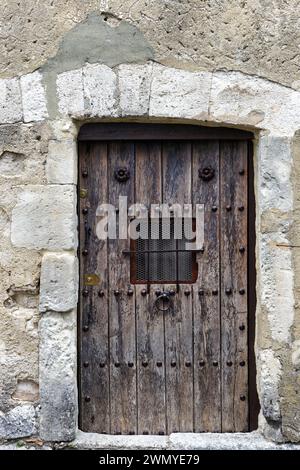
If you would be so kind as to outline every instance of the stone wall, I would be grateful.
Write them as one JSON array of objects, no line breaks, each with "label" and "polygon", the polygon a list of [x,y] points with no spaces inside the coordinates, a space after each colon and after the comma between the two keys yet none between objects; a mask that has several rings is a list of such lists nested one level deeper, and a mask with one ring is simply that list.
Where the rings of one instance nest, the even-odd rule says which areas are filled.
[{"label": "stone wall", "polygon": [[0,307],[1,315],[0,338],[1,383],[0,402],[0,438],[18,438],[37,434],[47,441],[73,440],[77,427],[76,343],[77,265],[76,175],[77,163],[76,139],[80,125],[86,121],[118,119],[234,126],[252,130],[255,135],[255,185],[257,209],[257,293],[258,297],[256,350],[258,370],[258,388],[261,404],[260,431],[275,441],[300,441],[300,383],[299,379],[300,335],[299,302],[300,288],[299,223],[300,95],[296,72],[298,67],[296,1],[203,1],[199,7],[199,1],[92,1],[86,2],[55,0],[44,5],[28,0],[22,2],[1,0],[5,39],[0,42],[0,159]]}]

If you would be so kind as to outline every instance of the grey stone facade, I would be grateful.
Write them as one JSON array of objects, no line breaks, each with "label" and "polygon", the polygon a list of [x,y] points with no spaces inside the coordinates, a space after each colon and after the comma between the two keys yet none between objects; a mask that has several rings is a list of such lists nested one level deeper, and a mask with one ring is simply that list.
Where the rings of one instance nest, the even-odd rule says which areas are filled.
[{"label": "grey stone facade", "polygon": [[[120,120],[147,122],[175,122],[236,127],[252,130],[255,136],[255,165],[257,286],[256,347],[258,390],[261,406],[259,433],[276,442],[300,442],[300,389],[299,374],[300,336],[299,300],[300,291],[299,216],[300,187],[298,182],[300,113],[300,90],[291,62],[279,66],[276,74],[265,58],[265,63],[258,58],[256,65],[235,59],[236,43],[234,9],[232,5],[230,28],[233,42],[223,60],[220,52],[225,46],[222,40],[214,58],[208,46],[202,63],[198,51],[177,44],[172,27],[165,25],[166,17],[159,20],[155,39],[151,20],[145,25],[144,16],[137,11],[137,4],[146,15],[168,16],[170,12],[162,13],[159,1],[147,7],[136,1],[128,13],[128,2],[100,2],[110,13],[85,14],[99,7],[99,2],[87,2],[89,6],[81,6],[74,0],[67,3],[74,19],[72,24],[58,22],[56,34],[51,28],[46,41],[48,49],[39,44],[42,63],[35,57],[25,65],[20,58],[15,65],[5,63],[0,85],[0,216],[1,243],[0,256],[0,307],[1,311],[0,354],[2,369],[0,401],[0,438],[11,439],[35,435],[46,441],[73,441],[77,436],[77,393],[76,312],[78,288],[76,195],[77,173],[77,137],[80,126],[85,122]],[[15,394],[17,385],[25,381],[39,385],[39,398],[34,394]],[[98,38],[90,52],[81,40],[88,33]],[[245,13],[258,14],[258,2],[245,2]],[[96,46],[104,36],[116,47],[108,51]],[[183,35],[193,35],[189,22],[189,11],[185,9],[182,23],[187,22]],[[198,448],[186,434],[179,445]],[[244,15],[244,25],[250,50],[250,28]],[[284,2],[278,2],[277,16],[283,19]],[[186,7],[173,1],[174,15]],[[160,44],[162,31],[171,35]],[[281,54],[288,59],[294,46]],[[76,53],[71,61],[68,52],[72,46]],[[174,40],[176,51],[166,52]],[[52,34],[56,47],[47,43]],[[194,0],[189,3],[192,11],[197,4]],[[27,45],[23,54],[33,54]],[[224,8],[220,6],[222,19],[226,17]],[[7,58],[11,55],[5,44]],[[211,14],[211,4],[205,14]],[[294,7],[290,1],[290,15]],[[214,13],[211,20],[217,22]]]}]

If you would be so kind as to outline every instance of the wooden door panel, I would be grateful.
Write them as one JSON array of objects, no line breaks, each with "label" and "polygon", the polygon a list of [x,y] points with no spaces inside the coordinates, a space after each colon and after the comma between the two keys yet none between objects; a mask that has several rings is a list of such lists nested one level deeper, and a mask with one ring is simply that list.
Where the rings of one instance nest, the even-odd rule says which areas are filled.
[{"label": "wooden door panel", "polygon": [[[167,432],[193,432],[193,426],[193,332],[192,303],[191,287],[181,284],[173,299],[173,307],[164,314],[165,336],[166,380],[166,394]],[[168,204],[177,204],[191,203],[191,143],[187,142],[174,143],[164,142],[163,147],[163,166],[162,183],[163,193],[162,202]],[[164,285],[164,290],[177,290],[175,285]]]},{"label": "wooden door panel", "polygon": [[[194,348],[195,426],[195,432],[221,432],[221,378],[220,345],[221,334],[220,325],[220,305],[219,272],[220,254],[219,235],[220,227],[219,186],[220,182],[219,161],[219,141],[204,141],[193,144],[193,204],[201,203],[205,205],[204,221],[205,225],[205,240],[203,253],[198,254],[198,278],[193,287],[194,326]],[[214,173],[213,177],[207,181],[199,176],[206,169],[211,169]]]},{"label": "wooden door panel", "polygon": [[[79,199],[79,211],[81,220],[80,229],[80,305],[81,321],[80,368],[81,378],[80,382],[81,388],[80,392],[81,410],[80,422],[83,430],[93,432],[110,432],[109,386],[109,366],[108,311],[107,298],[108,294],[107,245],[105,241],[100,241],[96,235],[96,212],[99,201],[107,200],[107,184],[102,183],[108,181],[107,168],[107,145],[103,143],[96,143],[92,145],[82,142],[79,149],[81,158],[79,175],[81,189],[87,189],[88,193],[86,197]],[[100,284],[96,286],[85,286],[83,275],[97,273],[100,279]],[[101,297],[98,295],[101,290]]]},{"label": "wooden door panel", "polygon": [[[80,428],[87,432],[119,434],[169,434],[173,432],[241,432],[249,430],[248,363],[253,360],[253,346],[248,358],[248,161],[248,142],[241,140],[232,140],[129,141],[125,139],[111,142],[80,142],[79,184],[81,197],[78,204],[80,227],[80,277],[79,334]],[[101,203],[119,204],[119,196],[128,196],[128,206],[134,202],[144,204],[149,208],[152,203],[204,204],[204,251],[197,253],[198,275],[196,283],[134,284],[134,278],[130,279],[132,257],[122,251],[132,249],[129,239],[99,240],[96,231],[98,221],[97,208]],[[158,291],[175,291],[171,297],[171,308],[164,312],[154,307]],[[131,173],[126,181],[119,181],[115,171],[124,167]],[[96,275],[96,285],[86,285],[87,274]]]},{"label": "wooden door panel", "polygon": [[[123,254],[123,250],[130,248],[127,240],[108,240],[109,286],[110,347],[110,397],[111,433],[117,433],[128,434],[137,432],[136,402],[136,341],[135,318],[135,294],[127,295],[130,287],[130,271],[129,258]],[[120,168],[133,169],[135,165],[135,151],[133,143],[121,142],[109,143],[108,162],[108,202],[118,207],[119,203],[119,196],[127,196],[129,205],[134,202],[134,177],[130,177],[127,181],[121,182],[116,179],[115,172]]]},{"label": "wooden door panel", "polygon": [[247,355],[248,347],[246,331],[238,329],[241,324],[246,325],[248,321],[247,316],[247,257],[241,248],[247,248],[247,142],[222,142],[220,149],[221,173],[220,195],[221,203],[221,230],[220,234],[221,252],[221,320],[222,336],[221,341],[222,353],[222,432],[233,432],[246,431],[248,427],[248,399],[247,392],[248,384]]},{"label": "wooden door panel", "polygon": [[[137,411],[138,417],[138,434],[166,434],[165,393],[164,326],[164,316],[162,312],[157,312],[154,307],[158,285],[152,284],[148,294],[146,285],[135,285],[136,299],[137,339],[137,359],[138,407]],[[151,203],[156,204],[161,202],[161,142],[147,143],[136,143],[136,162],[135,193],[136,201],[149,207]]]}]

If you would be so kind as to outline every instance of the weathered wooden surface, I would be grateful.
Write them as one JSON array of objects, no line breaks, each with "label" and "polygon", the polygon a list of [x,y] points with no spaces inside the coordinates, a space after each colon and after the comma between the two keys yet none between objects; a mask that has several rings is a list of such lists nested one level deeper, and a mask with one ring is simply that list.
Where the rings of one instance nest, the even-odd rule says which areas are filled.
[{"label": "weathered wooden surface", "polygon": [[[221,325],[222,333],[221,337],[222,375],[222,432],[231,432],[246,431],[248,427],[248,398],[247,394],[248,384],[247,352],[248,346],[246,329],[242,331],[238,328],[242,324],[247,325],[247,256],[239,251],[240,246],[247,247],[247,142],[222,142],[220,149],[221,175],[220,194],[221,206],[221,229],[220,233],[221,253],[221,268],[220,272],[221,284]],[[245,366],[240,365],[244,360]],[[239,173],[243,170],[243,174]]]},{"label": "weathered wooden surface", "polygon": [[[108,296],[107,247],[106,241],[100,241],[96,235],[96,212],[99,201],[107,200],[107,184],[102,184],[108,180],[107,169],[107,146],[104,142],[91,145],[87,143],[80,143],[80,166],[79,170],[80,188],[88,190],[87,198],[79,198],[80,228],[80,310],[81,314],[80,372],[81,376],[80,385],[80,399],[81,403],[80,412],[82,429],[91,432],[110,432],[109,405],[109,343],[108,306],[107,300]],[[83,275],[90,273],[97,273],[100,278],[100,284],[96,286],[84,286]],[[103,297],[99,297],[99,291],[103,291]],[[86,289],[88,296],[84,297]]]},{"label": "weathered wooden surface", "polygon": [[[138,370],[137,379],[138,407],[137,411],[138,417],[138,434],[166,434],[165,391],[165,368],[164,345],[164,314],[155,310],[153,306],[156,299],[155,292],[160,286],[152,284],[148,293],[144,296],[145,285],[136,285],[136,310],[137,332],[137,358]],[[161,142],[157,143],[136,143],[136,169],[135,187],[136,201],[147,206],[161,202]]]},{"label": "weathered wooden surface", "polygon": [[[193,203],[205,203],[205,214],[204,218],[205,230],[204,252],[198,254],[198,264],[199,270],[197,282],[193,285],[194,347],[195,419],[195,432],[221,432],[221,373],[220,342],[221,338],[220,321],[220,303],[219,272],[220,254],[219,235],[220,231],[219,170],[219,141],[205,141],[193,144]],[[214,169],[214,176],[210,181],[205,181],[198,176],[198,171],[207,168]]]},{"label": "weathered wooden surface", "polygon": [[[80,232],[80,381],[80,427],[85,431],[130,434],[167,434],[173,432],[235,432],[248,430],[248,374],[247,249],[247,141],[201,141],[195,142],[138,142],[80,143],[80,189],[88,189],[87,198],[79,198]],[[177,293],[175,284],[152,284],[149,288],[144,284],[130,285],[130,256],[123,255],[123,250],[130,247],[129,240],[100,241],[96,235],[96,209],[100,203],[107,202],[118,205],[119,195],[128,196],[128,204],[135,202],[147,205],[163,202],[205,204],[205,231],[204,252],[197,254],[198,278],[194,284],[180,284]],[[176,290],[171,299],[172,308],[163,313],[154,307],[158,291]],[[130,169],[130,178],[125,182],[116,181],[115,171],[119,166]],[[98,286],[84,286],[84,274],[97,274],[101,280]],[[215,171],[209,182],[200,178],[198,171],[210,167]]]},{"label": "weathered wooden surface", "polygon": [[[165,315],[165,342],[166,372],[167,432],[193,432],[193,331],[192,302],[191,287],[180,284],[178,293],[174,295],[173,306]],[[186,141],[181,143],[163,143],[163,179],[162,183],[163,193],[163,203],[178,204],[191,203],[191,144]],[[173,286],[164,285],[165,290],[175,289]]]}]

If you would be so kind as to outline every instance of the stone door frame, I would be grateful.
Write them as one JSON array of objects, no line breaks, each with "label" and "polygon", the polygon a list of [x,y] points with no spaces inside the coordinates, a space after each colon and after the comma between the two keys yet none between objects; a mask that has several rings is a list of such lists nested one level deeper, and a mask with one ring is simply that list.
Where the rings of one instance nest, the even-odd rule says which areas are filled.
[{"label": "stone door frame", "polygon": [[[23,187],[12,215],[12,242],[14,246],[38,250],[42,255],[40,295],[40,404],[39,415],[40,437],[48,441],[70,441],[76,438],[78,409],[77,384],[77,320],[78,280],[76,196],[77,178],[77,136],[82,123],[127,120],[137,122],[174,122],[245,129],[255,132],[254,159],[256,210],[257,307],[256,316],[256,350],[258,387],[261,409],[259,430],[274,440],[293,440],[298,431],[293,429],[291,418],[297,408],[289,405],[297,395],[291,395],[289,384],[293,381],[295,347],[300,348],[294,337],[294,271],[297,267],[293,250],[293,211],[297,188],[293,184],[294,162],[300,151],[296,133],[300,127],[300,93],[270,81],[236,72],[189,72],[149,62],[145,64],[125,64],[112,68],[102,64],[87,64],[82,68],[57,75],[49,88],[40,70],[19,78],[3,81],[8,99],[14,89],[14,107],[7,105],[7,118],[6,122],[48,122],[52,129],[52,136],[49,142],[45,185],[28,185]],[[33,212],[40,222],[33,223]],[[53,82],[56,86],[53,96]]]}]

